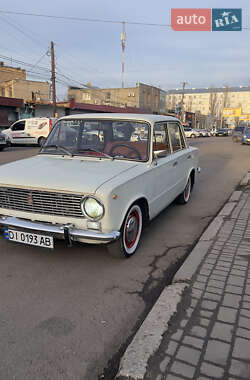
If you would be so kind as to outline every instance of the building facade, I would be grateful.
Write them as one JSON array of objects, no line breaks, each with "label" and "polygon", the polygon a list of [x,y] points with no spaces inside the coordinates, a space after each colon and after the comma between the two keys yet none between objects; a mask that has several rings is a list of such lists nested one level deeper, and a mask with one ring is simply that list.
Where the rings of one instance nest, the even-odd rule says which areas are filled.
[{"label": "building facade", "polygon": [[166,92],[156,87],[141,83],[137,83],[136,87],[122,88],[110,88],[106,89],[92,88],[88,88],[68,87],[68,100],[74,99],[78,103],[86,103],[98,105],[105,105],[119,107],[130,107],[137,108],[145,112],[152,113],[166,113]]},{"label": "building facade", "polygon": [[211,115],[216,118],[220,118],[224,108],[241,108],[242,114],[250,114],[250,87],[226,87],[220,88],[192,89],[185,89],[184,93],[184,97],[181,89],[171,90],[167,91],[166,104],[167,110],[176,110],[176,108],[180,107],[183,99],[183,111],[186,111],[195,113],[199,113],[203,115]]},{"label": "building facade", "polygon": [[21,110],[24,106],[24,104],[23,99],[18,99],[3,97],[0,96],[0,129],[3,129],[8,127],[15,121],[19,119],[20,114]]},{"label": "building facade", "polygon": [[50,86],[48,82],[33,81],[20,79],[14,79],[0,82],[0,96],[14,98],[22,98],[25,102],[29,101],[44,102],[48,102],[50,98]]},{"label": "building facade", "polygon": [[16,68],[8,66],[5,66],[3,62],[0,62],[0,82],[9,81],[9,80],[18,79],[26,80],[26,71],[20,68]]}]

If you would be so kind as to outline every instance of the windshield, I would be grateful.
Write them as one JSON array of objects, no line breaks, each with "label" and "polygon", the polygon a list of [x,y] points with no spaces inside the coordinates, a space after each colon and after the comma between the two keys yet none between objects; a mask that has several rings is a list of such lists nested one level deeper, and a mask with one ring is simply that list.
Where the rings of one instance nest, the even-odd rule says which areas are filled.
[{"label": "windshield", "polygon": [[55,125],[40,153],[53,154],[61,154],[73,156],[83,156],[100,157],[112,159],[122,159],[140,161],[148,161],[148,153],[150,130],[149,124],[142,122],[127,121],[107,120],[99,120],[67,119],[65,120],[59,120]]},{"label": "windshield", "polygon": [[250,127],[246,127],[244,131],[245,134],[250,134]]}]

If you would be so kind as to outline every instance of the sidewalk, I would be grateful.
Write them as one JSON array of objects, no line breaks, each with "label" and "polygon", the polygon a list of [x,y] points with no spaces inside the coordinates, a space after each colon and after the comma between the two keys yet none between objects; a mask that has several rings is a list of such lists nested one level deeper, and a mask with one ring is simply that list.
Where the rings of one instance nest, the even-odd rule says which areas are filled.
[{"label": "sidewalk", "polygon": [[209,380],[218,379],[229,380],[250,379],[250,173],[248,173],[241,182],[240,190],[234,192],[229,200],[201,237],[196,246],[175,276],[172,285],[165,288],[158,300],[132,341],[122,358],[117,380]]}]

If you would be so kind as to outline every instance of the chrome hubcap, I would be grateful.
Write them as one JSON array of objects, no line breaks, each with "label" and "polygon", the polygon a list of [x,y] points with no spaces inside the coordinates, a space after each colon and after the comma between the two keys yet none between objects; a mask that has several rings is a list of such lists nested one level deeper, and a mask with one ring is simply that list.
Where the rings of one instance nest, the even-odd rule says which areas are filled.
[{"label": "chrome hubcap", "polygon": [[127,223],[126,231],[126,235],[128,243],[129,243],[133,242],[137,234],[138,229],[138,225],[137,220],[135,216],[131,216]]}]

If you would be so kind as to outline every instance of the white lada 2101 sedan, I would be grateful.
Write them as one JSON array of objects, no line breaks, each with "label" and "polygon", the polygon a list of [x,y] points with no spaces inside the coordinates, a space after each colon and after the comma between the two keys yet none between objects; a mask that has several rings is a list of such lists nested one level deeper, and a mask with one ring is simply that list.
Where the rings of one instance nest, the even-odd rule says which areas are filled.
[{"label": "white lada 2101 sedan", "polygon": [[82,114],[63,117],[57,121],[39,154],[33,157],[0,166],[0,226],[4,231],[5,238],[11,241],[42,247],[53,248],[56,238],[63,238],[69,246],[75,241],[89,243],[108,243],[107,247],[112,254],[127,258],[135,253],[140,240],[143,226],[177,198],[180,203],[187,203],[194,185],[198,164],[198,149],[188,146],[182,126],[178,119],[167,116],[132,114]]}]

